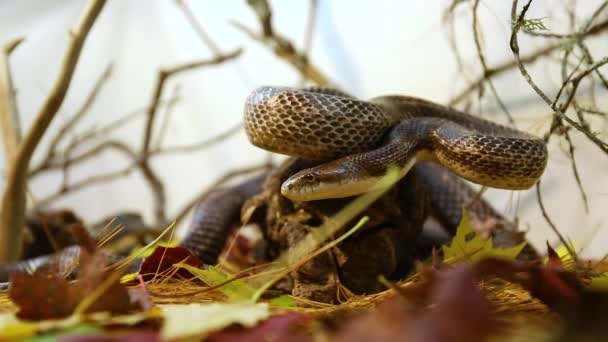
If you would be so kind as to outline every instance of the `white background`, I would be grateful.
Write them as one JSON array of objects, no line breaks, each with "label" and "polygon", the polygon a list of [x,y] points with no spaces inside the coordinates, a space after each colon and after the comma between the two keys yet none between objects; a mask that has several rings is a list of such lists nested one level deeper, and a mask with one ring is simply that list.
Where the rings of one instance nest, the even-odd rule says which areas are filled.
[{"label": "white background", "polygon": [[[362,98],[392,93],[415,95],[444,104],[479,75],[479,64],[472,39],[470,5],[465,3],[457,12],[456,29],[458,43],[467,67],[465,75],[457,71],[442,16],[450,1],[380,1],[320,0],[311,60],[342,88]],[[102,12],[87,41],[66,99],[34,159],[39,161],[54,130],[77,110],[98,76],[110,62],[114,63],[113,75],[87,116],[78,126],[79,132],[109,122],[149,103],[159,68],[212,56],[211,52],[197,37],[172,0],[110,0]],[[189,0],[189,4],[206,30],[224,51],[243,46],[245,52],[236,62],[189,73],[170,82],[166,95],[170,94],[176,84],[180,87],[181,101],[174,111],[164,144],[170,146],[199,141],[222,132],[240,121],[244,99],[253,88],[260,85],[297,85],[301,78],[291,67],[232,26],[229,21],[237,21],[257,30],[259,26],[253,13],[243,1],[201,1]],[[0,0],[0,44],[23,35],[27,40],[12,54],[11,63],[23,125],[27,128],[53,84],[68,42],[68,31],[77,21],[86,2],[79,0]],[[554,139],[550,146],[550,160],[542,183],[547,210],[562,232],[580,245],[591,239],[585,255],[602,256],[606,251],[606,216],[608,193],[608,157],[579,134],[574,133],[578,164],[590,204],[589,215],[584,211],[563,143]],[[168,212],[170,217],[189,199],[228,170],[260,162],[266,154],[250,145],[241,133],[209,150],[154,159],[153,166],[165,182],[168,194]],[[140,174],[136,172],[126,178],[71,194],[54,205],[72,208],[89,222],[120,211],[131,210],[142,212],[149,221],[152,217],[151,195]],[[536,134],[545,133],[552,112],[536,96],[516,70],[510,75],[496,78],[496,87],[518,121],[518,127]],[[500,211],[510,216],[518,215],[523,228],[528,227],[531,240],[538,246],[558,241],[541,217],[534,190],[518,192],[490,189],[485,194]],[[510,1],[481,1],[480,22],[489,66],[513,59],[508,46],[510,31]],[[275,29],[301,48],[308,14],[308,1],[272,1]],[[567,32],[562,1],[538,1],[532,5],[528,17],[546,17],[545,23],[554,32]],[[75,171],[73,181],[124,167],[129,162],[114,153],[105,153]],[[561,83],[557,65],[538,63],[531,68],[532,75],[552,98]],[[60,183],[59,173],[36,177],[30,184],[34,196],[41,198],[57,190]],[[114,135],[138,149],[141,142],[143,121],[139,120]],[[505,121],[489,95],[481,108],[484,116]],[[521,35],[522,56],[547,42]],[[580,0],[577,16],[584,19],[601,1]],[[597,60],[607,51],[605,34],[603,39],[589,40]],[[597,93],[605,97],[606,89],[601,89]],[[473,114],[479,114],[479,106],[474,106]]]}]

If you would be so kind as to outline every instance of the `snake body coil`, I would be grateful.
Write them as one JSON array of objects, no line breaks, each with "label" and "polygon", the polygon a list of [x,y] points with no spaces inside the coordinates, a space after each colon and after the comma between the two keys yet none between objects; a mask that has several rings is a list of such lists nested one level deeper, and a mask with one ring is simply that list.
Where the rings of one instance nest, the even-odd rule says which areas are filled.
[{"label": "snake body coil", "polygon": [[441,164],[464,178],[482,185],[507,189],[527,189],[536,182],[546,166],[547,152],[545,143],[538,137],[424,100],[406,96],[384,96],[364,101],[331,91],[318,90],[308,91],[277,87],[262,87],[253,91],[246,101],[244,114],[246,131],[252,143],[267,150],[304,158],[333,161],[300,172],[283,183],[282,192],[289,199],[303,201],[351,196],[364,192],[393,165],[399,167],[403,176],[417,161],[430,160]]}]

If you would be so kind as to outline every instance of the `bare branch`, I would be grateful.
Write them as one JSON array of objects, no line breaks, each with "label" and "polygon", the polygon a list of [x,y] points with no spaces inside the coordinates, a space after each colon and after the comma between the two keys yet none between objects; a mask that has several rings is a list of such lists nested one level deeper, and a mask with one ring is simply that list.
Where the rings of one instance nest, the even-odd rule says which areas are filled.
[{"label": "bare branch", "polygon": [[[478,56],[483,70],[483,74],[487,75],[488,71],[488,67],[486,62],[485,55],[482,48],[478,30],[478,13],[477,11],[480,0],[475,0],[473,7],[473,16],[472,27],[474,35],[474,39],[476,46]],[[515,122],[511,114],[508,110],[506,106],[498,94],[491,78],[486,77],[486,81],[492,92],[499,106],[506,115],[508,120],[511,125],[515,125]]]},{"label": "bare branch", "polygon": [[11,165],[17,152],[21,137],[21,127],[15,99],[9,63],[9,57],[12,52],[23,40],[23,38],[18,38],[8,42],[0,52],[0,122],[5,152],[5,165]]},{"label": "bare branch", "polygon": [[188,145],[159,148],[150,151],[151,156],[172,154],[179,153],[186,153],[198,151],[208,148],[216,144],[221,142],[230,137],[234,135],[242,130],[243,125],[240,121],[239,123],[230,128],[224,132],[217,135],[217,136],[203,140],[203,141]]},{"label": "bare branch", "polygon": [[250,38],[261,43],[273,52],[276,56],[290,64],[299,71],[302,76],[311,81],[316,83],[321,86],[330,86],[334,84],[314,65],[309,60],[307,54],[303,51],[298,51],[294,46],[292,42],[277,33],[272,24],[272,12],[270,6],[266,0],[247,0],[248,3],[255,12],[262,28],[262,34],[253,33],[254,31],[237,22],[231,23],[238,29],[249,35]]},{"label": "bare branch", "polygon": [[303,52],[309,59],[310,55],[310,50],[312,49],[313,41],[315,30],[316,19],[318,8],[318,0],[309,0],[310,3],[309,8],[305,33],[303,43]]},{"label": "bare branch", "polygon": [[201,60],[182,64],[169,68],[160,71],[157,80],[154,90],[151,102],[148,108],[146,125],[142,148],[142,152],[144,156],[148,153],[155,119],[157,113],[157,109],[163,94],[165,82],[172,77],[183,72],[198,68],[220,64],[238,57],[242,53],[242,49],[237,49],[230,53],[217,56],[211,59]]},{"label": "bare branch", "polygon": [[148,158],[152,134],[153,134],[155,120],[158,110],[158,106],[161,100],[163,94],[165,82],[173,76],[183,72],[197,68],[220,64],[238,57],[242,51],[240,48],[228,54],[219,55],[211,59],[197,61],[186,63],[166,69],[160,71],[146,118],[147,118],[145,128],[141,153],[140,167],[144,175],[148,179],[149,184],[152,188],[155,195],[154,208],[155,217],[158,222],[162,222],[166,221],[165,207],[166,197],[164,187],[162,183],[155,175],[149,163]]},{"label": "bare branch", "polygon": [[557,236],[564,247],[567,249],[571,256],[576,259],[576,255],[577,255],[570,245],[558,229],[554,222],[550,218],[544,206],[542,199],[540,186],[542,185],[540,179],[536,184],[536,188],[537,200],[543,216],[545,220],[549,225],[553,231]]},{"label": "bare branch", "polygon": [[[462,91],[451,99],[448,103],[449,106],[454,106],[463,101],[472,93],[478,89],[485,81],[486,79],[494,77],[509,71],[514,68],[518,67],[518,61],[508,61],[496,66],[488,69],[486,73],[480,76],[472,82]],[[563,42],[559,42],[540,49],[526,56],[520,57],[520,62],[525,65],[530,64],[542,57],[546,56],[555,51],[563,48]],[[606,20],[601,23],[594,26],[581,35],[581,37],[590,37],[603,32],[608,28],[608,20]]]},{"label": "bare branch", "polygon": [[221,50],[217,44],[213,41],[201,24],[197,21],[195,16],[192,10],[184,0],[175,0],[175,1],[179,8],[183,13],[187,20],[203,43],[216,55],[222,54]]},{"label": "bare branch", "polygon": [[[530,0],[523,8],[521,13],[518,18],[512,18],[515,23],[510,41],[510,46],[516,60],[519,69],[524,78],[533,89],[558,115],[572,126],[584,134],[603,151],[608,155],[608,145],[597,137],[597,136],[574,121],[565,114],[563,109],[557,107],[557,103],[552,102],[548,97],[536,84],[532,79],[522,61],[519,52],[519,47],[517,38],[517,34],[520,28],[522,22],[531,4],[532,0]],[[571,95],[572,97],[575,92],[576,88],[581,79],[603,64],[608,63],[608,60],[603,60],[579,75],[580,76],[572,80],[573,88]],[[514,7],[518,1],[514,0]],[[571,100],[571,97],[567,103],[569,104]]]},{"label": "bare branch", "polygon": [[180,89],[179,85],[176,85],[173,90],[173,94],[165,107],[164,112],[162,116],[163,118],[155,145],[155,149],[160,149],[162,145],[166,135],[169,125],[173,110],[175,106],[178,102],[178,94]]},{"label": "bare branch", "polygon": [[571,161],[572,170],[578,187],[581,194],[581,198],[582,198],[585,210],[588,214],[589,208],[587,196],[582,185],[581,177],[580,176],[577,165],[574,152],[575,148],[570,136],[569,132],[566,130],[564,133],[564,137],[568,144],[569,149],[569,153]]},{"label": "bare branch", "polygon": [[80,21],[72,32],[69,45],[58,77],[53,87],[36,116],[34,122],[21,143],[14,163],[9,167],[6,187],[3,197],[0,212],[0,256],[0,262],[10,262],[18,259],[22,246],[22,229],[24,222],[25,200],[25,194],[28,166],[32,155],[43,135],[63,102],[68,89],[85,40],[91,28],[106,2],[105,0],[90,0]]},{"label": "bare branch", "polygon": [[89,110],[95,101],[103,86],[110,77],[113,69],[111,64],[109,64],[96,81],[91,91],[81,106],[71,118],[67,120],[50,142],[46,158],[47,162],[51,160],[57,151],[57,147],[60,142],[65,136],[69,130],[73,128],[84,116]]},{"label": "bare branch", "polygon": [[105,174],[93,176],[78,182],[70,184],[63,184],[57,192],[42,199],[37,202],[36,207],[38,209],[42,209],[64,196],[70,193],[76,192],[93,185],[103,184],[128,175],[136,169],[136,164],[133,164],[120,170],[109,172]]}]

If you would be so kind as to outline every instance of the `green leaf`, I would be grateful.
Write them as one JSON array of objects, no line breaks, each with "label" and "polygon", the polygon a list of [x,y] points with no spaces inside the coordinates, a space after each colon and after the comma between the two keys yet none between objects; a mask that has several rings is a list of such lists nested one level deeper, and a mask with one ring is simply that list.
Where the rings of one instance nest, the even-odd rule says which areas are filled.
[{"label": "green leaf", "polygon": [[482,259],[490,257],[509,259],[515,259],[526,245],[525,241],[516,246],[508,248],[494,248],[492,238],[484,239],[471,227],[467,211],[463,209],[462,218],[455,235],[450,244],[442,246],[445,262],[449,262],[458,261],[463,259],[472,262],[476,262]]},{"label": "green leaf", "polygon": [[182,263],[180,263],[173,265],[187,270],[191,273],[210,286],[217,286],[223,283],[227,283],[217,289],[227,296],[229,302],[237,302],[250,301],[256,291],[254,287],[241,280],[237,279],[227,282],[231,277],[223,273],[216,268],[212,266],[205,270]]},{"label": "green leaf", "polygon": [[[522,30],[528,33],[533,33],[537,31],[544,31],[548,30],[543,21],[547,18],[544,17],[540,17],[542,18],[537,18],[523,19],[521,22],[521,26]],[[515,27],[516,24],[517,26],[517,21],[514,21],[512,26]]]},{"label": "green leaf", "polygon": [[294,307],[295,303],[291,296],[287,295],[282,295],[269,300],[269,304],[276,307]]},{"label": "green leaf", "polygon": [[239,324],[246,327],[251,327],[270,316],[269,307],[267,303],[215,303],[203,304],[193,303],[191,304],[177,304],[159,305],[164,317],[164,322],[161,333],[163,340],[189,339],[196,340],[202,340],[211,332],[220,330],[233,324]]}]

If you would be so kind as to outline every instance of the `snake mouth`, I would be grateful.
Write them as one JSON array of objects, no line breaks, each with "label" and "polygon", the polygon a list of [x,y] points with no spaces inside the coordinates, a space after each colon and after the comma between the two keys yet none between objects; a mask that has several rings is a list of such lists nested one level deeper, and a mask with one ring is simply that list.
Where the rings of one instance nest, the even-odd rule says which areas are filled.
[{"label": "snake mouth", "polygon": [[291,177],[282,184],[281,189],[282,195],[293,201],[300,202],[313,201],[318,200],[344,198],[358,195],[373,190],[381,179],[381,177],[373,177],[360,181],[342,184],[341,182],[332,183],[328,182],[320,182],[313,184],[303,184],[302,180],[296,176]]}]

